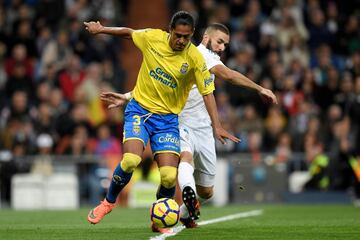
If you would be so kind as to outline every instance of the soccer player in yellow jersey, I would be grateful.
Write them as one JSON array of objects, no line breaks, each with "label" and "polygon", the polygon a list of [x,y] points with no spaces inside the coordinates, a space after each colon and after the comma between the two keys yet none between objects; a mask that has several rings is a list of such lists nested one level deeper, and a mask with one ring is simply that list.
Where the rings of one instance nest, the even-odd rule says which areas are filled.
[{"label": "soccer player in yellow jersey", "polygon": [[[212,93],[214,89],[214,83],[206,66],[204,59],[198,50],[190,41],[194,31],[194,20],[189,13],[181,11],[174,14],[171,21],[169,33],[158,29],[135,30],[124,27],[104,27],[98,22],[85,22],[86,29],[93,34],[105,33],[115,35],[132,40],[141,51],[143,55],[143,59],[131,100],[128,104],[125,111],[124,138],[124,155],[122,160],[115,170],[106,198],[88,214],[88,221],[94,224],[98,223],[105,215],[111,211],[119,193],[129,181],[134,170],[141,161],[141,156],[146,145],[149,140],[156,161],[160,170],[161,182],[157,194],[157,198],[173,198],[175,191],[177,168],[179,162],[180,148],[178,121],[178,115],[184,106],[191,88],[195,84],[203,97],[207,110],[210,116],[215,136],[224,143],[224,137],[238,143],[239,140],[224,130],[219,123],[214,97]],[[153,227],[153,231],[160,230]]]}]

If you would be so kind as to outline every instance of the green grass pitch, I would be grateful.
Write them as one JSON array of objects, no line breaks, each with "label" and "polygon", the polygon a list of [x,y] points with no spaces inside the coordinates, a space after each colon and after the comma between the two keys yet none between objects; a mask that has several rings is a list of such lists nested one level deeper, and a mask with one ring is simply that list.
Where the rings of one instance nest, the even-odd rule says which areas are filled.
[{"label": "green grass pitch", "polygon": [[[259,209],[264,210],[262,215],[205,225],[197,229],[185,229],[173,237],[167,239],[218,239],[224,240],[229,239],[271,239],[278,240],[287,239],[291,240],[302,239],[306,240],[353,239],[360,239],[360,208],[356,208],[350,205],[234,205],[221,208],[207,207],[202,208],[201,221],[225,216],[236,213]],[[107,240],[146,239],[159,235],[150,231],[149,209],[127,209],[117,208],[111,213],[98,225],[90,225],[86,220],[88,209],[83,209],[75,211],[26,211],[0,210],[0,240],[18,240],[36,239],[41,240],[64,239],[87,239],[92,240],[103,239]]]}]

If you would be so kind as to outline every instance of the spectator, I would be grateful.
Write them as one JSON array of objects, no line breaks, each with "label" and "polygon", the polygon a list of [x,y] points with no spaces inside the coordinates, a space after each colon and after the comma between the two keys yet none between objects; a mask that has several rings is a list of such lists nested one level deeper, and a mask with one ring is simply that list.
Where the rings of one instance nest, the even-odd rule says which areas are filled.
[{"label": "spectator", "polygon": [[[335,103],[335,97],[339,92],[339,81],[340,77],[338,72],[334,67],[330,67],[327,72],[328,77],[327,81],[325,85],[320,85],[316,84],[317,87],[314,98],[315,102],[322,108],[320,109],[328,110],[329,106]],[[306,76],[311,77],[307,75],[308,74],[312,74],[312,76],[314,76],[312,71],[307,71]]]},{"label": "spectator", "polygon": [[66,66],[67,62],[69,62],[73,51],[69,45],[68,38],[68,34],[65,30],[60,30],[56,37],[56,40],[52,40],[48,42],[43,51],[41,56],[40,71],[40,76],[44,76],[45,69],[50,64],[54,64],[55,66],[55,71],[59,71],[64,69]]},{"label": "spectator", "polygon": [[304,39],[303,39],[297,34],[293,34],[292,36],[291,34],[289,41],[286,46],[283,47],[282,58],[285,65],[285,68],[288,69],[289,65],[289,63],[291,63],[296,60],[297,61],[304,67],[307,67],[309,62],[309,55]]},{"label": "spectator", "polygon": [[34,118],[36,113],[36,109],[35,107],[30,105],[28,99],[28,95],[23,91],[16,91],[12,96],[11,101],[9,105],[4,107],[1,112],[1,119],[0,126],[4,128],[6,124],[9,119],[13,119],[22,120],[30,118],[32,119]]},{"label": "spectator", "polygon": [[78,56],[74,55],[73,54],[70,58],[64,71],[60,74],[59,78],[60,86],[63,92],[65,98],[68,102],[73,103],[75,96],[76,89],[78,88],[85,78],[85,71],[82,69],[80,60]]},{"label": "spectator", "polygon": [[39,30],[39,36],[36,40],[36,48],[39,55],[39,56],[43,56],[42,55],[44,51],[46,46],[50,43],[52,39],[52,35],[51,31],[48,27],[44,26]]},{"label": "spectator", "polygon": [[257,112],[253,105],[246,105],[244,108],[240,118],[236,123],[237,123],[235,130],[236,135],[241,139],[241,141],[237,146],[237,150],[240,151],[245,151],[248,147],[249,138],[250,133],[254,132],[258,132],[263,133],[263,123],[261,118],[259,117]]},{"label": "spectator", "polygon": [[34,129],[37,134],[44,133],[48,134],[52,139],[52,140],[57,137],[57,135],[55,131],[55,122],[53,118],[50,106],[47,102],[43,102],[39,104],[38,110],[38,114],[33,124],[34,128]]},{"label": "spectator", "polygon": [[44,175],[49,176],[53,174],[52,158],[51,158],[50,154],[52,153],[53,141],[53,140],[50,135],[49,135],[45,133],[40,133],[42,134],[39,134],[36,140],[37,150],[37,155],[34,160],[33,164],[31,168],[31,173]]},{"label": "spectator", "polygon": [[308,37],[308,33],[307,31],[302,24],[297,22],[291,14],[288,8],[282,8],[281,12],[281,16],[276,35],[280,44],[280,47],[283,49],[289,46],[292,38],[296,35],[299,39],[299,41],[306,41]]},{"label": "spectator", "polygon": [[354,100],[355,96],[354,89],[354,85],[353,80],[350,74],[348,73],[344,73],[344,74],[341,81],[340,87],[340,91],[335,97],[335,103],[339,105],[342,109],[345,115],[348,115],[350,110],[351,105]]},{"label": "spectator", "polygon": [[318,8],[313,8],[315,9],[310,10],[309,17],[310,18],[309,31],[310,36],[309,41],[309,48],[313,50],[317,48],[322,44],[330,44],[330,46],[333,42],[334,37],[331,33],[326,24],[324,14],[322,10]]},{"label": "spectator", "polygon": [[359,51],[352,54],[350,59],[347,62],[347,71],[349,71],[352,75],[354,78],[360,75],[360,51]]},{"label": "spectator", "polygon": [[329,168],[329,160],[328,156],[324,152],[323,145],[313,134],[308,134],[305,138],[305,153],[306,161],[308,162],[309,166],[310,180],[305,183],[304,189],[307,190],[323,190],[323,191],[328,189],[330,185]]},{"label": "spectator", "polygon": [[6,73],[10,78],[6,84],[6,92],[8,97],[11,97],[15,90],[24,89],[30,96],[33,91],[33,66],[32,61],[28,58],[27,51],[24,45],[20,44],[14,47],[12,51],[12,56],[6,60],[5,65],[5,69]]},{"label": "spectator", "polygon": [[291,146],[292,142],[292,139],[289,133],[285,132],[284,132],[280,135],[279,140],[275,149],[274,163],[279,164],[282,166],[290,165],[290,163],[292,159],[292,150]]},{"label": "spectator", "polygon": [[100,99],[101,85],[103,72],[102,65],[98,63],[92,63],[87,66],[86,72],[86,77],[82,83],[78,87],[75,92],[76,92],[75,97],[76,102],[82,102],[86,104],[88,113],[89,113],[89,117],[90,121],[93,126],[98,126],[102,122],[104,122],[106,115],[103,106]]},{"label": "spectator", "polygon": [[303,92],[296,90],[295,81],[293,77],[291,76],[286,76],[283,82],[283,87],[282,85],[283,91],[282,96],[280,100],[285,109],[287,113],[291,117],[296,115],[299,113],[300,103],[304,100],[304,96]]},{"label": "spectator", "polygon": [[278,106],[274,106],[269,109],[269,110],[268,114],[264,121],[265,130],[263,138],[263,150],[267,152],[274,152],[276,146],[279,138],[281,134],[284,130],[286,126],[287,122],[286,123],[286,118],[281,111],[281,110]]},{"label": "spectator", "polygon": [[[17,24],[15,37],[11,40],[14,45],[24,45],[28,54],[29,58],[34,58],[38,56],[35,39],[33,35],[31,24],[31,22],[27,19],[22,19]],[[23,9],[27,9],[26,5],[22,5],[21,8]]]},{"label": "spectator", "polygon": [[50,93],[51,97],[49,100],[49,102],[52,114],[55,120],[56,119],[57,119],[67,111],[68,107],[63,97],[63,95],[62,91],[58,88],[53,88]]}]

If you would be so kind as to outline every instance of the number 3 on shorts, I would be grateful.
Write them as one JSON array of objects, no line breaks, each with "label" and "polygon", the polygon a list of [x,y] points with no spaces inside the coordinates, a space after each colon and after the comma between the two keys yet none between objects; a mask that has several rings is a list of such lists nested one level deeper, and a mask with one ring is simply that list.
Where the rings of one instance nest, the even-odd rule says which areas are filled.
[{"label": "number 3 on shorts", "polygon": [[133,118],[135,121],[134,120],[133,125],[137,126],[141,124],[141,117],[138,115],[134,115]]}]

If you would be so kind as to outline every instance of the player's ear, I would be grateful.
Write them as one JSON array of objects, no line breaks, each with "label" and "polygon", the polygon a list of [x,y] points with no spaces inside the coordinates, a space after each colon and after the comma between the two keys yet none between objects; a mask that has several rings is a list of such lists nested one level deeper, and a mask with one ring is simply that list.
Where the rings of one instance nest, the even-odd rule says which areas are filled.
[{"label": "player's ear", "polygon": [[204,33],[203,38],[202,40],[204,40],[202,41],[207,43],[208,42],[210,37],[208,33]]}]

